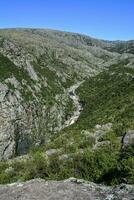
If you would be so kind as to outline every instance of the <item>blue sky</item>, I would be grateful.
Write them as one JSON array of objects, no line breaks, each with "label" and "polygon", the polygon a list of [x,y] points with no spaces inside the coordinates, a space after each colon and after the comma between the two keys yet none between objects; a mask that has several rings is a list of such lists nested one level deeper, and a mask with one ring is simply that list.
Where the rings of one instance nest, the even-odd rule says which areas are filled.
[{"label": "blue sky", "polygon": [[113,40],[125,40],[134,39],[134,0],[0,0],[0,28],[25,27],[29,27],[46,28],[62,30],[83,33],[97,38]]}]

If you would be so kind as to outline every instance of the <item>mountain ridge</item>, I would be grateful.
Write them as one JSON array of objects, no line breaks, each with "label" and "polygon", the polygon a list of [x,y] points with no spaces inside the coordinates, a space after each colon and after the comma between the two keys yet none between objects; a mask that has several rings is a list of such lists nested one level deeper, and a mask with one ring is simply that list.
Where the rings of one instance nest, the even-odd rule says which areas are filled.
[{"label": "mountain ridge", "polygon": [[65,30],[67,31],[57,29],[45,28],[41,27],[43,28],[33,27],[35,28],[31,27],[18,27],[10,28],[6,27],[8,28],[2,28],[1,26],[0,30],[4,31],[5,30],[44,30],[48,31],[65,33],[79,35],[91,38],[92,39],[98,40],[106,42],[111,42],[109,43],[114,42],[118,42],[116,43],[121,42],[129,42],[134,41],[134,39],[120,40],[121,39],[109,40],[111,39],[98,38],[94,36],[90,36],[90,34],[81,33],[73,31],[69,31]]}]

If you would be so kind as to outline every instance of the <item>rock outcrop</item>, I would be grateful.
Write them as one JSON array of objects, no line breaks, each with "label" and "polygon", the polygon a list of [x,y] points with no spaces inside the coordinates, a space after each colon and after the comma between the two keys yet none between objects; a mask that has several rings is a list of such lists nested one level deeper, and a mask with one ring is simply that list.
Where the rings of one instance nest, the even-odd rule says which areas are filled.
[{"label": "rock outcrop", "polygon": [[123,147],[126,147],[130,145],[134,145],[134,130],[129,130],[125,135],[123,139]]},{"label": "rock outcrop", "polygon": [[133,200],[134,194],[134,186],[132,185],[128,185],[122,184],[116,187],[110,187],[102,185],[97,185],[93,183],[75,179],[76,178],[70,178],[70,179],[62,181],[46,181],[39,179],[32,180],[24,183],[18,183],[6,185],[0,185],[0,199],[3,200],[34,200],[32,199],[41,200],[84,200],[82,199],[89,200]]}]

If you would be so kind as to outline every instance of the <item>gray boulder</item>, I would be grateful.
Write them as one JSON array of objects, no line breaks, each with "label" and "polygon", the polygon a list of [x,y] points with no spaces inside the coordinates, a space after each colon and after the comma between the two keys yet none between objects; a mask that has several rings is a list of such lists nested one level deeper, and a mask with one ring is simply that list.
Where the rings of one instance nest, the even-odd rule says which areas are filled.
[{"label": "gray boulder", "polygon": [[51,156],[56,154],[60,151],[57,149],[49,149],[45,152],[47,156]]},{"label": "gray boulder", "polygon": [[125,135],[123,139],[123,147],[127,147],[126,146],[134,144],[134,130],[129,130]]}]

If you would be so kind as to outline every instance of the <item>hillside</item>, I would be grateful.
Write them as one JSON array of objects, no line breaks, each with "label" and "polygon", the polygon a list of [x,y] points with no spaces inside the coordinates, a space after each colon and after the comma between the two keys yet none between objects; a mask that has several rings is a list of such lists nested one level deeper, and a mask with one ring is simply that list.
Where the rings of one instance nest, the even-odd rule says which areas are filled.
[{"label": "hillside", "polygon": [[121,183],[134,183],[134,41],[122,42],[124,41],[110,41],[98,40],[81,34],[41,29],[6,29],[0,31],[0,126],[0,183],[7,183],[20,180],[22,181],[29,180],[33,178],[39,178],[59,180],[74,177],[84,179],[98,183],[103,183],[113,185]]}]

